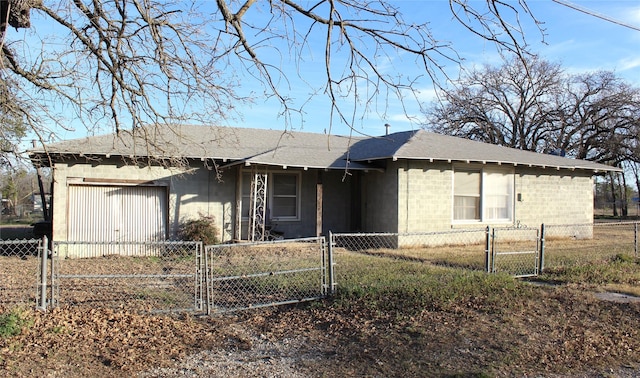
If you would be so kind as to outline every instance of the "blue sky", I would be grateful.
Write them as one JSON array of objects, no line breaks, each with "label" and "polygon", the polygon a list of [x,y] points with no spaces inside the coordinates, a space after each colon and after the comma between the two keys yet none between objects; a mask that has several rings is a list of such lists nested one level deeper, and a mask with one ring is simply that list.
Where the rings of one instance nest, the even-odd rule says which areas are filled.
[{"label": "blue sky", "polygon": [[[640,85],[640,32],[578,11],[549,0],[529,0],[527,4],[545,32],[544,37],[529,18],[523,17],[527,41],[533,51],[547,60],[560,63],[569,73],[576,73],[600,70],[612,71],[633,85]],[[434,34],[440,39],[449,40],[464,60],[461,66],[468,68],[485,64],[499,65],[502,61],[494,45],[471,35],[453,21],[446,0],[418,1],[391,1],[403,11],[407,20],[414,16],[417,22],[430,20]],[[371,135],[380,135],[384,133],[384,123],[390,123],[392,132],[420,128],[419,124],[410,121],[397,104],[391,103],[388,112],[372,113],[365,119],[356,121],[354,126],[358,132]],[[582,1],[576,0],[571,2],[612,19],[640,28],[640,2],[634,0],[616,1]],[[250,127],[278,129],[285,127],[282,118],[278,118],[278,103],[257,101],[241,110],[244,117],[240,124]],[[294,129],[312,132],[325,132],[328,122],[328,104],[321,97],[306,106],[305,122],[292,125]],[[418,83],[422,99],[428,101],[433,98],[433,85],[428,79]],[[409,61],[393,68],[406,72],[415,72],[416,67]],[[331,133],[347,135],[350,131],[347,126],[334,124]],[[460,67],[450,62],[445,69],[453,77],[457,77]],[[419,117],[418,106],[411,106],[406,111]],[[238,120],[230,120],[229,125],[238,125]]]},{"label": "blue sky", "polygon": [[[634,85],[640,85],[640,31],[629,28],[591,16],[549,1],[540,0],[531,2],[532,11],[540,16],[547,29],[546,45],[539,44],[535,45],[542,56],[548,59],[561,62],[566,69],[572,72],[583,72],[603,69],[613,71]],[[596,12],[640,29],[640,2],[633,0],[623,1],[573,1],[572,3],[588,8]]]},{"label": "blue sky", "polygon": [[[640,31],[629,28],[588,15],[549,0],[528,0],[527,4],[545,32],[544,37],[527,16],[521,16],[530,50],[551,61],[560,63],[569,72],[576,73],[599,70],[610,70],[634,85],[640,86]],[[402,12],[406,21],[420,23],[430,21],[434,36],[440,40],[449,41],[463,60],[462,68],[470,68],[485,64],[500,65],[501,61],[494,45],[473,36],[453,20],[447,0],[391,0]],[[285,121],[279,114],[282,108],[275,100],[263,100],[262,89],[258,83],[246,80],[240,90],[243,94],[254,93],[257,99],[251,104],[237,104],[240,117],[227,120],[226,125],[285,130]],[[383,135],[385,130],[384,123],[390,123],[392,132],[420,128],[419,123],[409,121],[398,101],[385,102],[382,96],[374,109],[363,117],[357,116],[353,125],[356,132],[371,135]],[[636,0],[606,1],[574,0],[573,3],[615,20],[640,28],[640,3]],[[326,98],[319,94],[310,101],[305,103],[304,121],[294,116],[288,128],[310,132],[327,133],[329,125],[329,106]],[[307,62],[304,66],[306,81],[316,88],[322,83],[314,80],[323,76],[323,43],[320,37],[316,51],[308,51]],[[413,62],[398,55],[379,68],[383,71],[411,75],[422,74]],[[282,86],[283,92],[300,102],[305,102],[311,90],[307,83],[293,80],[290,87]],[[416,83],[422,101],[430,101],[433,97],[433,83],[427,78],[423,78]],[[77,126],[74,131],[60,131],[57,136],[60,140],[81,137],[85,127]],[[333,134],[347,135],[351,131],[347,125],[334,123],[330,131]],[[445,70],[452,77],[457,77],[460,67],[453,63],[446,63]],[[420,118],[418,105],[407,101],[405,111]],[[282,69],[293,72],[296,68],[284,60]],[[486,0],[469,0],[473,5],[482,6]]]}]

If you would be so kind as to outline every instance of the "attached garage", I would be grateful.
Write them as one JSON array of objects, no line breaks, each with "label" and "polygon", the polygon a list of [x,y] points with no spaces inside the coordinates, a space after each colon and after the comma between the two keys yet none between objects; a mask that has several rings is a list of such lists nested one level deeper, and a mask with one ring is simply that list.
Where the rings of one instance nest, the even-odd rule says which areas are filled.
[{"label": "attached garage", "polygon": [[100,242],[144,242],[164,240],[167,236],[168,210],[168,195],[166,186],[83,185],[69,185],[69,193],[67,227],[69,241]]}]

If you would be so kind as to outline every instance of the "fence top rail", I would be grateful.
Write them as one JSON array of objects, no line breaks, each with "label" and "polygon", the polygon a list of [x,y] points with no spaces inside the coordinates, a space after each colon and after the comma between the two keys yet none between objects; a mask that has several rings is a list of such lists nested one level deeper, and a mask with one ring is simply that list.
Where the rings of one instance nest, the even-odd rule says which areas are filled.
[{"label": "fence top rail", "polygon": [[513,226],[501,226],[491,227],[491,229],[499,231],[538,231],[539,229],[540,228],[521,225],[522,226],[517,226],[511,225]]},{"label": "fence top rail", "polygon": [[243,242],[235,243],[218,244],[210,245],[205,245],[205,249],[218,248],[225,248],[242,247],[260,245],[268,245],[291,244],[305,242],[312,242],[317,243],[322,242],[325,240],[323,236],[319,237],[311,237],[291,239],[286,239],[270,241]]},{"label": "fence top rail", "polygon": [[41,241],[40,239],[12,239],[8,240],[0,240],[0,244],[22,244],[26,243],[35,244]]},{"label": "fence top rail", "polygon": [[434,235],[451,234],[474,233],[485,233],[487,228],[477,228],[475,229],[458,229],[435,231],[396,233],[375,232],[373,233],[332,233],[332,236],[337,237],[365,237],[388,236],[425,236]]},{"label": "fence top rail", "polygon": [[399,234],[400,233],[395,233],[375,232],[367,233],[361,232],[363,233],[332,233],[332,236],[346,237],[363,236],[398,236]]},{"label": "fence top rail", "polygon": [[640,221],[613,221],[611,222],[598,222],[586,223],[564,224],[544,224],[545,228],[556,228],[577,227],[604,227],[609,226],[614,227],[612,226],[631,225],[640,225]]},{"label": "fence top rail", "polygon": [[54,241],[54,244],[59,245],[115,245],[130,246],[134,245],[139,246],[171,246],[175,245],[180,246],[186,245],[191,246],[199,245],[201,242],[193,241],[179,241],[174,240],[170,241],[156,241],[138,242],[130,241],[132,242],[120,241]]},{"label": "fence top rail", "polygon": [[611,222],[594,222],[593,226],[610,226],[629,225],[640,225],[640,221],[613,221]]}]

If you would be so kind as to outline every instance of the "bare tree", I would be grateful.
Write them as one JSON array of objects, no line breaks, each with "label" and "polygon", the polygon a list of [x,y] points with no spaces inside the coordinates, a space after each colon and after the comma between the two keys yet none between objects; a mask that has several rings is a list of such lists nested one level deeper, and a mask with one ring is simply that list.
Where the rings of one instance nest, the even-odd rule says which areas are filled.
[{"label": "bare tree", "polygon": [[8,25],[9,25],[15,28],[26,28],[30,27],[30,9],[41,1],[39,0],[2,0],[0,3],[0,30],[3,36]]},{"label": "bare tree", "polygon": [[481,69],[472,71],[458,82],[453,89],[442,92],[443,101],[434,103],[428,114],[435,131],[490,143],[539,152],[568,155],[618,166],[624,161],[631,160],[638,143],[638,126],[640,122],[640,90],[627,84],[610,72],[598,72],[579,75],[571,75],[564,73],[560,65],[534,57],[524,64],[518,57],[497,68],[486,66]]},{"label": "bare tree", "polygon": [[[629,172],[635,185],[636,198],[640,198],[640,123],[635,124],[635,138],[633,142],[630,147],[629,153],[630,157],[627,161],[625,167],[625,171]],[[640,203],[635,202],[636,209],[640,210]]]},{"label": "bare tree", "polygon": [[525,61],[518,57],[509,59],[503,66],[495,67],[486,65],[480,69],[474,69],[465,74],[452,89],[442,89],[441,94],[442,101],[434,103],[428,113],[431,127],[437,132],[509,147],[535,151],[549,148],[548,133],[557,118],[555,99],[564,74],[560,66],[534,56]]},{"label": "bare tree", "polygon": [[635,193],[636,203],[635,204],[636,208],[640,209],[640,203],[637,202],[640,198],[640,163],[635,162],[632,162],[628,163],[628,171],[631,172],[634,181],[635,187]]},{"label": "bare tree", "polygon": [[577,158],[609,163],[618,166],[624,161],[633,160],[633,150],[637,145],[638,129],[640,121],[640,89],[631,86],[610,72],[605,71],[569,76],[566,80],[564,86],[558,95],[559,118],[555,129],[551,133],[562,149],[569,151]]},{"label": "bare tree", "polygon": [[33,204],[33,195],[39,192],[35,172],[22,169],[18,169],[12,172],[0,175],[0,197],[9,200],[12,205],[12,215],[20,215],[15,212],[18,207],[23,207]]},{"label": "bare tree", "polygon": [[22,104],[16,96],[14,89],[16,84],[12,85],[8,81],[0,79],[0,171],[10,168],[15,168],[17,162],[15,156],[20,152],[15,142],[26,136],[26,128],[23,122],[22,111],[28,108],[28,104]]},{"label": "bare tree", "polygon": [[[401,10],[390,1],[320,0],[312,3],[292,0],[195,2],[142,0],[76,0],[70,1],[2,0],[9,5],[8,14],[20,3],[22,22],[13,24],[10,17],[4,21],[1,79],[15,86],[17,99],[30,107],[21,114],[25,123],[41,142],[49,142],[60,129],[70,128],[70,120],[83,123],[89,132],[109,131],[142,133],[146,140],[152,140],[153,128],[140,126],[168,127],[183,122],[210,124],[237,115],[236,104],[258,98],[275,97],[279,102],[286,127],[299,126],[291,117],[304,114],[305,105],[321,96],[328,101],[328,131],[333,121],[353,126],[357,119],[373,110],[383,113],[390,98],[405,101],[416,97],[418,80],[426,78],[437,82],[444,65],[461,61],[454,47],[434,34],[426,20],[421,23],[406,21]],[[449,0],[454,17],[474,33],[495,43],[499,51],[510,51],[524,56],[526,47],[520,23],[524,18],[537,25],[524,1],[513,4],[492,0],[477,3],[466,0]],[[306,80],[302,67],[317,66],[323,80],[319,86],[308,80],[307,98],[296,98],[291,87],[293,78]],[[412,77],[398,70],[383,70],[383,66],[401,57],[405,63],[421,66],[421,73]],[[252,95],[240,95],[251,78],[263,88]],[[16,38],[5,21],[17,28],[31,27],[25,38]],[[297,73],[283,70],[284,62],[293,62],[298,68]],[[26,22],[29,9],[32,13],[31,22]],[[311,55],[319,49],[322,53],[317,57]]]}]

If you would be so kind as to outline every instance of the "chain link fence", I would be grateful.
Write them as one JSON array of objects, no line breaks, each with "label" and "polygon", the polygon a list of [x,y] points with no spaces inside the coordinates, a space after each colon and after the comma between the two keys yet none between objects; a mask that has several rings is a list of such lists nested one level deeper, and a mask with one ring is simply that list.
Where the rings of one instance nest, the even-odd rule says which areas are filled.
[{"label": "chain link fence", "polygon": [[9,306],[22,305],[35,306],[40,296],[41,287],[40,283],[42,264],[41,265],[42,240],[32,239],[26,239],[22,240],[6,240],[0,241],[0,310]]},{"label": "chain link fence", "polygon": [[[366,278],[367,274],[378,274],[385,271],[395,275],[399,269],[402,273],[397,279],[409,279],[412,274],[424,270],[424,265],[462,268],[476,270],[485,270],[487,257],[486,240],[487,229],[482,228],[435,232],[413,233],[346,233],[330,234],[331,246],[336,287],[357,286],[360,281],[372,282]],[[383,264],[387,269],[380,269]],[[373,268],[367,272],[367,267]]]},{"label": "chain link fence", "polygon": [[638,233],[640,222],[612,222],[608,223],[562,225],[544,225],[544,268],[552,268],[599,263],[609,263],[615,256],[622,255],[640,257],[639,251]]},{"label": "chain link fence", "polygon": [[614,257],[621,255],[639,257],[638,222],[617,222],[568,225],[542,225],[538,228],[530,227],[500,227],[483,229],[455,230],[439,232],[403,234],[387,233],[353,234],[331,234],[337,284],[354,281],[354,276],[366,274],[362,268],[374,264],[392,264],[411,273],[415,269],[406,263],[411,262],[510,274],[516,277],[527,277],[539,275],[545,268],[611,262]]},{"label": "chain link fence", "polygon": [[329,285],[327,251],[324,237],[313,237],[315,238],[292,239],[270,242],[218,245],[206,246],[205,250],[208,269],[206,273],[208,285],[208,313],[221,313],[253,308],[312,300],[326,296]]},{"label": "chain link fence", "polygon": [[204,298],[203,251],[202,243],[185,241],[171,241],[140,243],[100,243],[57,241],[53,242],[52,306],[81,306],[123,308],[134,311],[150,311],[154,312],[173,311],[204,311]]},{"label": "chain link fence", "polygon": [[[18,304],[33,305],[43,308],[51,306],[84,306],[124,308],[136,311],[185,311],[210,314],[311,300],[324,297],[342,287],[361,288],[365,281],[368,285],[383,273],[400,283],[426,274],[433,267],[458,268],[523,276],[536,275],[544,269],[588,264],[609,263],[620,255],[639,257],[638,222],[561,225],[541,225],[540,229],[527,227],[472,229],[410,234],[378,233],[367,234],[357,233],[330,234],[328,245],[323,237],[256,243],[227,244],[202,247],[202,243],[185,241],[138,243],[97,243],[36,240],[0,241],[0,309]],[[48,247],[50,243],[53,247],[50,260]]]}]

